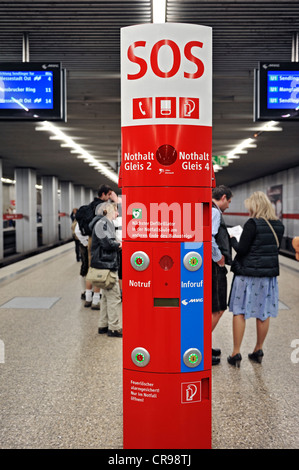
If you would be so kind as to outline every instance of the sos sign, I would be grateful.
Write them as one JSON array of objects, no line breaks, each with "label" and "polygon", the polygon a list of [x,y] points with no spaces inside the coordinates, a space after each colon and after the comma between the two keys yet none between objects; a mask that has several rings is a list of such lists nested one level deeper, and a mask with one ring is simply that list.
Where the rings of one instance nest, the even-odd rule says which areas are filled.
[{"label": "sos sign", "polygon": [[[181,54],[179,46],[175,41],[168,39],[162,39],[154,44],[151,49],[149,63],[153,72],[157,77],[164,78],[171,78],[177,74],[181,65]],[[146,48],[146,41],[137,41],[129,46],[127,53],[128,59],[132,62],[138,64],[140,68],[139,72],[134,74],[127,74],[127,80],[134,80],[142,78],[146,73],[148,69],[147,61],[143,58],[137,55],[136,48]],[[189,41],[184,47],[184,55],[186,59],[195,64],[197,68],[195,72],[192,73],[184,71],[184,77],[190,79],[195,79],[202,76],[204,72],[204,65],[201,59],[191,53],[193,48],[203,48],[203,43],[199,41]],[[161,70],[158,59],[160,50],[164,47],[168,47],[172,51],[173,57],[173,61],[170,70],[166,71]]]},{"label": "sos sign", "polygon": [[[127,27],[121,29],[121,68],[122,126],[127,126],[164,124],[186,124],[186,119],[180,119],[179,102],[187,103],[191,110],[194,103],[199,103],[199,114],[188,120],[189,124],[212,126],[212,28],[205,26],[186,24],[167,23],[165,24],[152,24]],[[136,103],[142,107],[142,113],[144,103],[158,103],[162,103],[160,112],[151,112],[149,104],[143,119],[135,119],[132,111]],[[173,105],[175,99],[177,106],[176,111]]]}]

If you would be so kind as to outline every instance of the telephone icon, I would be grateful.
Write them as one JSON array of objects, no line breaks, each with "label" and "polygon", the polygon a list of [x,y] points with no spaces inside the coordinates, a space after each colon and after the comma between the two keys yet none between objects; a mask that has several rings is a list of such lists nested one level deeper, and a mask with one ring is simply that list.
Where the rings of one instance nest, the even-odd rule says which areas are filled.
[{"label": "telephone icon", "polygon": [[139,109],[141,113],[145,116],[146,115],[146,111],[142,109],[142,106],[143,104],[140,100],[139,102],[138,106],[139,104]]},{"label": "telephone icon", "polygon": [[152,98],[150,97],[144,97],[140,98],[137,98],[133,99],[133,119],[148,119],[152,118]]}]

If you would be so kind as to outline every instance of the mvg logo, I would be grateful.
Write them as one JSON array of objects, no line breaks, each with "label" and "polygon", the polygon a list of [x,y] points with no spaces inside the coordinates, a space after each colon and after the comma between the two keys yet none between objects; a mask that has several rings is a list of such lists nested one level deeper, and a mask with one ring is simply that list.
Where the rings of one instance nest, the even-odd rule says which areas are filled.
[{"label": "mvg logo", "polygon": [[190,300],[186,299],[182,300],[182,304],[186,306],[187,305],[190,303],[194,303],[203,302],[203,298],[198,298],[194,299],[188,299]]}]

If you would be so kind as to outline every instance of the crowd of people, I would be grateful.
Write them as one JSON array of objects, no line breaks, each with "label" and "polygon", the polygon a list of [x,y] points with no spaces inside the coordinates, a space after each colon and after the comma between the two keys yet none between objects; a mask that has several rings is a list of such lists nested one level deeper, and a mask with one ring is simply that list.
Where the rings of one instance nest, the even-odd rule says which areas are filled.
[{"label": "crowd of people", "polygon": [[[80,274],[82,285],[81,299],[84,300],[84,307],[100,311],[99,316],[98,334],[106,334],[111,337],[122,337],[122,325],[121,272],[121,254],[122,240],[117,238],[114,222],[118,218],[117,195],[108,185],[101,185],[98,191],[98,194],[89,205],[93,216],[88,225],[90,230],[83,230],[83,226],[80,227],[80,223],[77,210],[73,210],[72,214],[76,213],[72,225],[75,242],[79,241],[80,257],[81,263]],[[87,276],[91,268],[101,271],[109,271],[115,274],[113,278],[114,282],[109,288],[101,287],[97,281],[93,281]]]},{"label": "crowd of people", "polygon": [[[229,234],[223,215],[224,211],[229,208],[233,195],[230,188],[222,185],[212,189],[212,333],[227,307],[233,315],[233,340],[232,353],[226,358],[230,365],[239,367],[242,359],[241,348],[246,322],[250,318],[256,318],[256,342],[248,356],[249,360],[261,363],[264,355],[263,348],[268,331],[271,317],[275,318],[278,313],[278,301],[279,251],[284,231],[284,226],[276,215],[272,205],[266,194],[260,191],[254,192],[245,202],[249,217],[244,226],[239,240]],[[76,258],[81,261],[80,275],[82,280],[81,299],[85,301],[84,306],[99,311],[98,333],[114,337],[122,337],[121,253],[122,241],[117,235],[115,229],[118,216],[118,197],[108,185],[103,185],[99,188],[98,195],[90,204],[93,214],[88,233],[83,233],[76,219],[77,208],[71,213],[73,233],[76,245]],[[107,288],[100,287],[96,282],[87,278],[91,268],[97,270],[114,273],[112,285]],[[221,349],[212,348],[212,365],[219,365],[221,358]],[[227,282],[227,265],[232,270],[233,278],[229,294]]]}]

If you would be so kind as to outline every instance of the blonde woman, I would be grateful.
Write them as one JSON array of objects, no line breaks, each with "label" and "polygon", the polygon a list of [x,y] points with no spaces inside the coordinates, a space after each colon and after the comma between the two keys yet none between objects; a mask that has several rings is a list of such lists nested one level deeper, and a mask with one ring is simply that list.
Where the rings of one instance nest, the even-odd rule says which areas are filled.
[{"label": "blonde woman", "polygon": [[[101,204],[96,216],[90,225],[92,232],[91,257],[91,267],[99,269],[108,269],[117,273],[119,266],[119,260],[118,253],[122,246],[122,243],[117,241],[114,224],[113,222],[118,216],[117,204],[109,202]],[[115,337],[122,337],[121,322],[121,298],[119,284],[117,275],[116,284],[110,289],[101,289],[102,294],[98,333],[101,334],[107,333],[108,336]]]},{"label": "blonde woman", "polygon": [[240,351],[242,341],[245,330],[245,321],[250,318],[256,318],[256,327],[257,337],[255,346],[252,353],[248,354],[249,359],[255,362],[262,363],[263,354],[263,344],[269,329],[270,317],[276,317],[278,313],[278,286],[277,277],[279,273],[279,265],[278,254],[285,227],[277,218],[271,203],[267,196],[262,191],[256,191],[245,202],[245,206],[248,210],[250,218],[245,224],[239,243],[235,239],[231,239],[233,246],[237,253],[230,269],[235,273],[232,285],[229,302],[229,310],[233,312],[233,352],[227,359],[230,365],[239,367],[242,359]]}]

